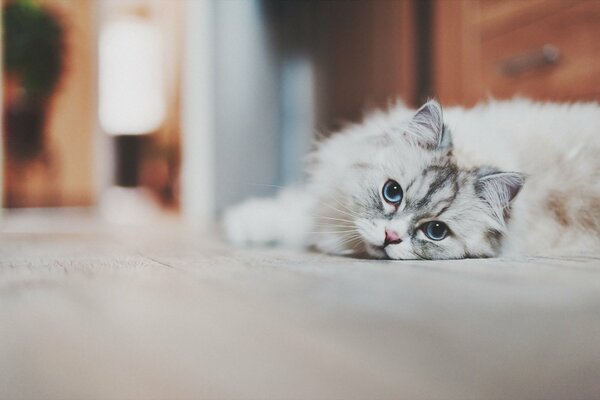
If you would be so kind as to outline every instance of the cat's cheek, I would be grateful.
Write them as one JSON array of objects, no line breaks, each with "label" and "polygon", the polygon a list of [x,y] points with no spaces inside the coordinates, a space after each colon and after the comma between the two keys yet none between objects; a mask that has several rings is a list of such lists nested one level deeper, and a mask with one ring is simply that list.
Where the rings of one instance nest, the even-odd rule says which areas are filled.
[{"label": "cat's cheek", "polygon": [[384,225],[379,221],[367,220],[359,219],[355,221],[357,227],[357,231],[365,242],[371,246],[378,248],[383,245],[384,237]]}]

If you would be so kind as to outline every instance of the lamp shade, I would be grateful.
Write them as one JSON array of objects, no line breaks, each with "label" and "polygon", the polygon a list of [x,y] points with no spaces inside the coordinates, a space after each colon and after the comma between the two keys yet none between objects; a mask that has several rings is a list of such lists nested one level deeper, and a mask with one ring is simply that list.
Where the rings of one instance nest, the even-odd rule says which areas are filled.
[{"label": "lamp shade", "polygon": [[152,132],[159,128],[163,121],[166,113],[161,36],[158,30],[151,22],[141,18],[131,17],[106,23],[101,29],[99,47],[99,117],[101,126],[106,133],[117,135],[138,135]]}]

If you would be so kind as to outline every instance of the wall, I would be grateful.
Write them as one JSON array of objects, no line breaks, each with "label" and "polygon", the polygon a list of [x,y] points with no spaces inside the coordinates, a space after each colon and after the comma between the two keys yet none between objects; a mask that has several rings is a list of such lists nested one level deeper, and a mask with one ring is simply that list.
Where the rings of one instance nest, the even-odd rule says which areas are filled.
[{"label": "wall", "polygon": [[226,206],[241,200],[250,193],[258,196],[274,193],[272,186],[280,182],[279,160],[280,136],[278,71],[276,67],[273,49],[268,39],[260,2],[255,0],[242,1],[215,1],[215,38],[214,47],[216,96],[215,101],[216,142],[215,165],[216,210],[220,211]]}]

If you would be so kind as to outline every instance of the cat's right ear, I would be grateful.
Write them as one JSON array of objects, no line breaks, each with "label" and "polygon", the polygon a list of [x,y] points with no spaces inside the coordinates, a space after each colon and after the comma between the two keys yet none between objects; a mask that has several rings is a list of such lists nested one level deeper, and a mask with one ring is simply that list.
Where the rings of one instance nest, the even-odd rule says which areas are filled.
[{"label": "cat's right ear", "polygon": [[435,100],[430,100],[419,108],[409,123],[405,132],[408,138],[415,141],[419,145],[427,149],[436,150],[448,149],[452,147],[452,142],[450,130],[444,124],[441,104]]}]

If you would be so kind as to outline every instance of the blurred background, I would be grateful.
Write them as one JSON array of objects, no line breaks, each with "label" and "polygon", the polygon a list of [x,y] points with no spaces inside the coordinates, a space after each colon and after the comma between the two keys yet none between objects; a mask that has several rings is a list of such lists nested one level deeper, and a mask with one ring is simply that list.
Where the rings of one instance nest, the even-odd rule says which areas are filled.
[{"label": "blurred background", "polygon": [[274,194],[279,186],[301,182],[303,158],[317,136],[326,136],[348,122],[357,122],[368,109],[384,107],[399,98],[411,107],[434,95],[447,105],[472,105],[489,97],[508,98],[519,95],[546,101],[600,100],[600,1],[567,0],[498,1],[494,0],[302,1],[270,0],[3,0],[2,198],[3,208],[46,207],[93,207],[114,222],[142,220],[158,214],[181,215],[194,226],[209,223],[225,208],[248,197]]}]

